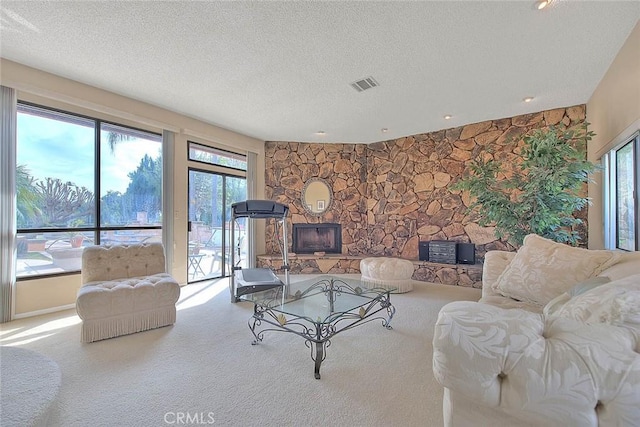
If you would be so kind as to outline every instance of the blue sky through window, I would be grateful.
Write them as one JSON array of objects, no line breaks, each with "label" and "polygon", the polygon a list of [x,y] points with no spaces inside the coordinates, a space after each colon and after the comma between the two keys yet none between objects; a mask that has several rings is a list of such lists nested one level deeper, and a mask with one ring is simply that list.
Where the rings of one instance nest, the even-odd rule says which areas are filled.
[{"label": "blue sky through window", "polygon": [[[94,164],[95,160],[94,147],[94,130],[92,120],[87,120],[85,125],[71,123],[23,113],[18,113],[18,140],[17,163],[26,165],[31,175],[38,180],[43,180],[48,177],[55,178],[94,190]],[[145,154],[155,159],[160,155],[161,146],[160,142],[139,138],[119,141],[112,152],[106,141],[108,133],[103,131],[101,137],[105,141],[101,147],[102,178],[101,197],[110,190],[124,193],[130,181],[128,173],[135,171]]]},{"label": "blue sky through window", "polygon": [[101,174],[103,180],[101,184],[101,193],[100,197],[104,196],[109,191],[117,191],[123,193],[127,190],[130,180],[128,173],[135,171],[138,167],[142,158],[147,155],[153,159],[159,158],[161,151],[161,142],[145,139],[135,138],[118,142],[115,146],[113,152],[106,141],[108,137],[108,132],[103,131],[101,135],[102,142],[101,151]]},{"label": "blue sky through window", "polygon": [[65,182],[69,181],[93,191],[94,171],[94,129],[91,127],[62,122],[42,117],[19,113],[17,120],[18,129],[17,134],[18,139],[17,160],[17,165],[26,165],[31,175],[38,180],[43,180],[48,177],[59,178]]}]

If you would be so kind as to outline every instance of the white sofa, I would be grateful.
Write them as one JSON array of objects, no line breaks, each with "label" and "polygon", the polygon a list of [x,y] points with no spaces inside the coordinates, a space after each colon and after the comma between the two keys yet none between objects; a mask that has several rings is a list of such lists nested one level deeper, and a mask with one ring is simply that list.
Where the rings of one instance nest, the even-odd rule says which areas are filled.
[{"label": "white sofa", "polygon": [[531,234],[517,253],[493,251],[486,254],[483,272],[483,293],[479,302],[453,302],[442,308],[436,324],[433,345],[433,370],[436,378],[444,387],[443,409],[445,426],[639,426],[640,420],[640,253],[623,253],[610,251],[590,251],[561,245]]},{"label": "white sofa", "polygon": [[170,325],[176,322],[176,306],[180,293],[180,287],[176,280],[165,271],[164,247],[160,242],[146,244],[122,245],[108,247],[104,246],[89,246],[84,249],[82,257],[82,286],[78,292],[75,309],[82,320],[81,342],[92,342]]}]

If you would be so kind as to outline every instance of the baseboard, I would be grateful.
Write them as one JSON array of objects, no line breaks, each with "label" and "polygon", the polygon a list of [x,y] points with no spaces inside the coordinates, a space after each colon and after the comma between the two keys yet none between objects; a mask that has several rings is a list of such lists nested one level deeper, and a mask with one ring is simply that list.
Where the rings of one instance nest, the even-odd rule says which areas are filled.
[{"label": "baseboard", "polygon": [[70,309],[75,308],[75,303],[66,305],[55,307],[23,313],[17,314],[13,317],[13,320],[30,317],[62,311]]}]

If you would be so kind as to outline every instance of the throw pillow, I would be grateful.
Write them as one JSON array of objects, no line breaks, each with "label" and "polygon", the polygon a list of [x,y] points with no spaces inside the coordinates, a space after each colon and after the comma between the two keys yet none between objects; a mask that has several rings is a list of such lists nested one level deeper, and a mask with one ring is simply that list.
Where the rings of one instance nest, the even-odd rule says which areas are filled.
[{"label": "throw pillow", "polygon": [[573,247],[540,237],[533,233],[525,237],[523,245],[518,251],[512,261],[498,279],[495,285],[495,290],[502,295],[507,297],[539,306],[544,306],[554,298],[567,291],[576,284],[598,274],[613,262],[616,256],[613,251],[601,250],[591,250]]},{"label": "throw pillow", "polygon": [[633,324],[640,327],[640,274],[636,274],[609,283],[605,286],[596,287],[570,299],[555,312],[555,316],[573,318],[588,323],[605,323],[618,325],[625,324]]},{"label": "throw pillow", "polygon": [[577,284],[568,291],[553,299],[544,306],[543,313],[546,316],[552,316],[556,315],[558,310],[573,297],[580,295],[596,287],[610,282],[609,277],[600,276],[593,277]]}]

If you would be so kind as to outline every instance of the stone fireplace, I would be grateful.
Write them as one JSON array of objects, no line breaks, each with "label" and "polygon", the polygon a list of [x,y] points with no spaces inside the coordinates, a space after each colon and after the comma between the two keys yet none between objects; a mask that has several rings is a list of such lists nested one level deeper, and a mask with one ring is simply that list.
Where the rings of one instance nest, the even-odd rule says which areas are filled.
[{"label": "stone fireplace", "polygon": [[339,254],[342,253],[342,234],[341,225],[336,223],[320,223],[316,224],[300,223],[294,223],[292,234],[292,249],[294,253],[301,254],[311,254],[316,252],[335,253]]}]

